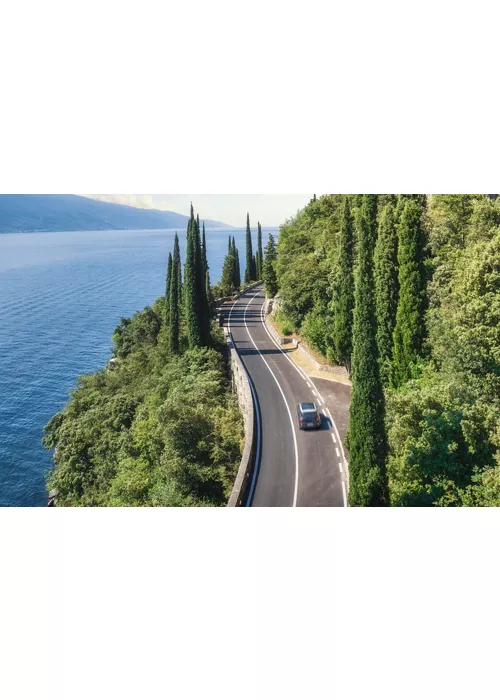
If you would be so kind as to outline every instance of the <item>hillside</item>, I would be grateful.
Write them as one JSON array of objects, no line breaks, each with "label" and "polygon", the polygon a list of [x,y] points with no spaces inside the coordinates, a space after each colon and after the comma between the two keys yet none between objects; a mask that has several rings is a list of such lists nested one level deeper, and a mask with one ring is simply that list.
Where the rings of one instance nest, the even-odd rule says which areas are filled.
[{"label": "hillside", "polygon": [[[88,198],[69,194],[60,195],[22,194],[0,194],[0,233],[52,231],[56,232],[108,230],[126,230],[186,228],[190,218],[173,212],[141,209],[133,207],[93,200]],[[213,221],[206,221],[207,228],[230,228],[224,223]]]}]

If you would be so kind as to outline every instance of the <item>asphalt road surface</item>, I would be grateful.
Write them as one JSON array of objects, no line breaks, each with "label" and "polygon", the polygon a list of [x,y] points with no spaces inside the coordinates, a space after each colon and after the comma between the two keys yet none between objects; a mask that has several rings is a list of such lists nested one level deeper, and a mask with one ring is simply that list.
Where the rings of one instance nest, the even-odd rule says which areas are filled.
[{"label": "asphalt road surface", "polygon": [[[234,344],[248,373],[257,401],[257,417],[260,422],[261,449],[257,459],[258,476],[247,505],[257,507],[347,507],[346,473],[347,468],[342,443],[347,423],[349,396],[349,387],[318,379],[312,380],[292,362],[271,337],[263,321],[265,297],[262,287],[251,290],[225,311],[225,324],[232,334]],[[299,402],[315,401],[322,415],[322,425],[320,430],[300,431],[295,408]]]}]

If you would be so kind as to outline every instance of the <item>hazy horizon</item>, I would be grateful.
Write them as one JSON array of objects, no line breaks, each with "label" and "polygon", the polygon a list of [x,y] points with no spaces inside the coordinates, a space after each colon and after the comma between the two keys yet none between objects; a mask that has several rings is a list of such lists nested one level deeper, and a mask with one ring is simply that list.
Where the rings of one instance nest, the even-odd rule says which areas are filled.
[{"label": "hazy horizon", "polygon": [[313,195],[309,194],[212,194],[84,194],[83,196],[98,200],[132,206],[137,208],[165,210],[180,214],[189,215],[191,202],[201,219],[218,221],[239,228],[246,226],[246,216],[249,211],[252,227],[256,227],[258,221],[265,227],[278,227],[287,219],[293,216],[309,202]]}]

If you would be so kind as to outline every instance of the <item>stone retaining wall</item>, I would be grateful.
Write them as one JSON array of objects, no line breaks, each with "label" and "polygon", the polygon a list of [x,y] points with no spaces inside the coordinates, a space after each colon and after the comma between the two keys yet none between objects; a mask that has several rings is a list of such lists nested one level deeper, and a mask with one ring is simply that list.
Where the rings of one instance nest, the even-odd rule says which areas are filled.
[{"label": "stone retaining wall", "polygon": [[234,346],[231,333],[225,332],[226,340],[230,351],[233,385],[244,420],[245,438],[245,444],[239,470],[236,479],[230,499],[227,507],[240,507],[245,506],[250,486],[254,473],[257,444],[256,407],[255,409],[252,392],[246,371]]}]

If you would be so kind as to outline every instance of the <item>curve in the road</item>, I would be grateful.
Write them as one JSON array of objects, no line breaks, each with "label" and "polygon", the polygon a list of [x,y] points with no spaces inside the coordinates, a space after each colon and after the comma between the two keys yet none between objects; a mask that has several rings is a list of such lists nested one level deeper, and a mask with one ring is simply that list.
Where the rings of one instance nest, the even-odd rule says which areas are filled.
[{"label": "curve in the road", "polygon": [[[228,329],[247,373],[256,410],[259,447],[257,451],[256,467],[248,499],[248,506],[347,506],[347,496],[344,476],[346,464],[339,432],[331,414],[315,384],[287,355],[272,337],[265,324],[264,313],[265,298],[261,290],[244,295],[231,306],[227,321]],[[311,399],[311,393],[323,413],[329,415],[328,430],[323,429],[315,433],[297,432],[292,411],[298,402]],[[338,469],[332,462],[336,452]],[[270,383],[269,374],[274,379]]]}]

